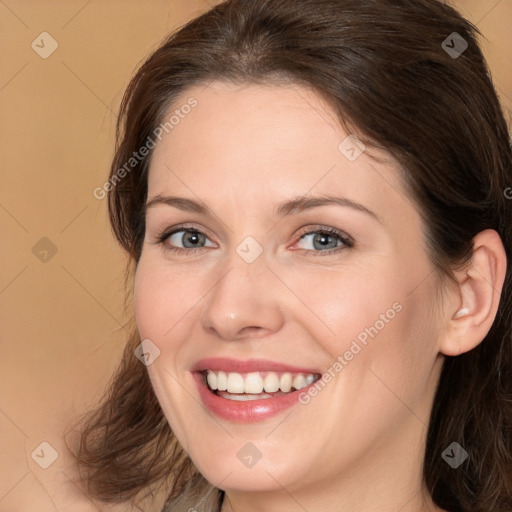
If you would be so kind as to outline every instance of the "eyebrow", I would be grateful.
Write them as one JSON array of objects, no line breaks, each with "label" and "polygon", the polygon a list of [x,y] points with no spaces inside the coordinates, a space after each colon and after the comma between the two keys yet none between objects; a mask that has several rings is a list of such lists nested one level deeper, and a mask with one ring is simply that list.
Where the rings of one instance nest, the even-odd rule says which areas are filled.
[{"label": "eyebrow", "polygon": [[[283,217],[291,214],[298,213],[321,206],[330,205],[336,205],[344,207],[348,207],[364,213],[373,218],[382,224],[382,221],[377,214],[361,204],[344,197],[338,197],[327,195],[313,196],[299,197],[280,203],[274,210],[274,216]],[[204,204],[191,199],[177,196],[163,196],[159,194],[149,200],[145,206],[146,210],[155,206],[162,204],[174,207],[184,211],[196,213],[207,216],[212,215],[212,211]]]}]

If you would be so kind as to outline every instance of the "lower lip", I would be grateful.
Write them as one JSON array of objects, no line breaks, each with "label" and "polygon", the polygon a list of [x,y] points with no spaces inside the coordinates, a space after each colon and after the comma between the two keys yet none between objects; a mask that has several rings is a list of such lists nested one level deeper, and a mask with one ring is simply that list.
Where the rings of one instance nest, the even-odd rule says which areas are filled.
[{"label": "lower lip", "polygon": [[282,412],[299,403],[298,400],[299,394],[308,390],[314,383],[299,390],[272,398],[267,398],[258,400],[242,401],[236,401],[223,398],[213,393],[208,387],[204,380],[203,374],[194,371],[193,375],[196,381],[201,398],[205,406],[214,414],[224,419],[241,423],[251,423],[264,420],[277,415]]}]

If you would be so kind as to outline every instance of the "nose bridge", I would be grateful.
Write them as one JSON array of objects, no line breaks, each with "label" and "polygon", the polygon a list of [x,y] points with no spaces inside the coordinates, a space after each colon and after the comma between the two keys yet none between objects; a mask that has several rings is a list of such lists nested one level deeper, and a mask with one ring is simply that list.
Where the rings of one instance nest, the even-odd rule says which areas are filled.
[{"label": "nose bridge", "polygon": [[279,329],[282,321],[278,296],[274,292],[278,283],[269,283],[276,279],[267,267],[267,260],[262,246],[252,237],[246,237],[230,254],[223,262],[223,266],[213,287],[205,299],[201,315],[201,322],[204,329],[211,331],[215,331],[217,335],[225,339],[237,339],[249,330],[253,331],[261,331],[261,334]]}]

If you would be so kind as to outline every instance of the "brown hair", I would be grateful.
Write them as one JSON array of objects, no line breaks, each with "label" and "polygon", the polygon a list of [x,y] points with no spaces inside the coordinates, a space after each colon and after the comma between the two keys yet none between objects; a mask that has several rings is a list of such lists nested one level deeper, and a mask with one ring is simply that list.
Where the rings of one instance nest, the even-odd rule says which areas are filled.
[{"label": "brown hair", "polygon": [[[456,357],[446,357],[431,414],[423,469],[426,485],[437,505],[454,512],[510,512],[512,508],[512,227],[512,201],[506,199],[505,190],[512,185],[512,153],[509,133],[488,68],[477,41],[480,31],[449,5],[433,0],[228,0],[188,23],[170,37],[145,61],[129,84],[123,99],[117,129],[117,146],[109,177],[118,177],[119,170],[152,135],[179,94],[191,86],[219,79],[236,83],[281,83],[285,81],[310,87],[327,101],[342,123],[350,123],[366,145],[385,149],[401,163],[404,182],[425,223],[429,256],[441,275],[447,277],[471,259],[475,234],[490,228],[498,231],[507,255],[506,277],[497,315],[488,335],[475,349]],[[133,499],[158,482],[168,484],[169,503],[194,503],[209,494],[209,511],[218,507],[224,493],[207,483],[178,444],[156,400],[145,368],[132,353],[140,341],[135,327],[106,397],[84,427],[76,455],[91,495],[106,501]],[[108,196],[112,232],[130,257],[130,274],[140,258],[145,229],[144,209],[151,152],[114,185]],[[455,440],[469,453],[469,458],[455,471],[441,457],[443,450]],[[446,43],[453,48],[454,31],[464,39],[468,47],[459,55],[449,54]]]}]

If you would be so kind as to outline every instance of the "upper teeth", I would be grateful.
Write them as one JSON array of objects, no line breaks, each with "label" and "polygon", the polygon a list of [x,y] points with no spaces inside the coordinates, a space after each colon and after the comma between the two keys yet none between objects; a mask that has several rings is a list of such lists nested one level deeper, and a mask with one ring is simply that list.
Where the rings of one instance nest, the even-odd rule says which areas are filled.
[{"label": "upper teeth", "polygon": [[243,374],[233,372],[229,373],[222,371],[207,370],[207,380],[209,387],[213,390],[226,391],[230,393],[241,393],[258,394],[264,392],[276,392],[280,390],[284,392],[290,392],[292,388],[298,390],[314,382],[316,378],[314,374],[297,374],[285,373],[279,374],[275,372],[255,372]]}]

